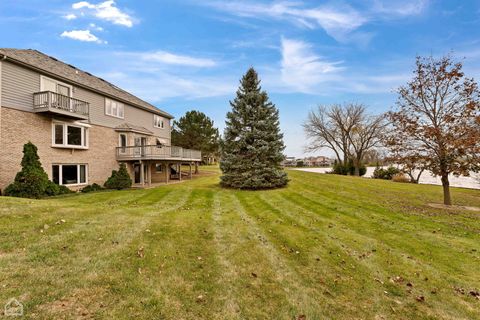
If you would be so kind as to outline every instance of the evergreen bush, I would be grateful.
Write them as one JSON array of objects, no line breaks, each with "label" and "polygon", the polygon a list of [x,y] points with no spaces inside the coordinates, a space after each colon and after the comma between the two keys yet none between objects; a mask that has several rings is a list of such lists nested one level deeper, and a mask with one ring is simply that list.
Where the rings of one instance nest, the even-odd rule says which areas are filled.
[{"label": "evergreen bush", "polygon": [[83,193],[86,193],[98,191],[105,189],[103,187],[95,183],[91,184],[93,185],[88,185],[81,189],[82,194]]},{"label": "evergreen bush", "polygon": [[[355,167],[353,163],[353,160],[350,160],[345,164],[340,163],[336,160],[335,159],[332,170],[330,173],[341,175],[355,175]],[[364,176],[366,174],[367,170],[366,166],[362,165],[359,172],[360,176]]]},{"label": "evergreen bush", "polygon": [[48,178],[48,176],[41,165],[37,151],[37,147],[33,143],[29,142],[23,146],[23,157],[21,163],[22,169],[17,173],[13,183],[6,187],[5,191],[5,195],[8,196],[28,198],[40,198],[51,194],[47,194],[47,187],[49,193],[56,190],[55,187],[51,187],[51,183]]},{"label": "evergreen bush", "polygon": [[116,189],[118,190],[130,188],[132,184],[132,181],[129,175],[125,164],[121,163],[118,171],[114,170],[112,170],[112,174],[111,175],[104,184],[105,188],[110,189]]},{"label": "evergreen bush", "polygon": [[401,171],[398,169],[392,166],[391,166],[386,169],[379,167],[378,167],[374,170],[373,177],[375,179],[381,179],[388,180],[392,180],[393,176],[400,173]]}]

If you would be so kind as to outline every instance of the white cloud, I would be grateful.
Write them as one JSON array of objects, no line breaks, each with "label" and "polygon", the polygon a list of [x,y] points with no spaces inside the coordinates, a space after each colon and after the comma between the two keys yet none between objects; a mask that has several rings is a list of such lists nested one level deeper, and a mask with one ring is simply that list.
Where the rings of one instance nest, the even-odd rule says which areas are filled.
[{"label": "white cloud", "polygon": [[359,31],[361,27],[373,21],[417,15],[423,12],[428,6],[430,0],[364,0],[363,5],[356,8],[344,2],[337,1],[336,3],[330,2],[315,6],[309,6],[302,2],[290,0],[280,1],[275,1],[267,3],[234,0],[230,1],[209,0],[201,3],[238,17],[267,20],[272,19],[288,21],[302,28],[314,29],[321,28],[329,35],[340,42],[355,42],[363,45],[370,40],[372,34]]},{"label": "white cloud", "polygon": [[65,19],[68,20],[73,20],[77,18],[78,17],[74,14],[68,14],[62,17]]},{"label": "white cloud", "polygon": [[91,30],[74,30],[70,31],[64,31],[61,35],[61,37],[69,38],[75,40],[87,42],[91,42],[102,43],[104,42],[101,40],[96,36],[89,31]]},{"label": "white cloud", "polygon": [[200,58],[184,55],[180,55],[163,51],[154,51],[156,52],[145,53],[141,53],[137,54],[141,59],[149,61],[157,62],[165,64],[176,65],[180,65],[198,67],[212,67],[216,65],[216,63],[213,59]]},{"label": "white cloud", "polygon": [[322,28],[331,36],[339,40],[343,40],[347,34],[357,29],[363,25],[368,21],[367,17],[348,5],[324,5],[313,8],[306,8],[302,3],[289,1],[279,2],[275,2],[268,4],[252,3],[235,1],[231,2],[207,2],[207,4],[215,8],[240,17],[246,17],[262,19],[269,18],[285,20],[295,23],[296,25],[311,29]]},{"label": "white cloud", "polygon": [[101,27],[96,25],[97,24],[91,23],[90,22],[89,27],[97,31],[102,31],[105,30]]},{"label": "white cloud", "polygon": [[429,4],[429,0],[404,0],[400,1],[386,0],[374,0],[373,11],[379,14],[384,14],[398,16],[406,16],[419,15],[427,8]]},{"label": "white cloud", "polygon": [[145,100],[156,103],[172,98],[195,99],[233,95],[239,80],[234,77],[217,76],[212,77],[190,74],[182,76],[172,72],[159,71],[146,73],[137,71],[135,64],[129,64],[125,73],[116,71],[116,66],[112,65],[113,68],[111,72],[99,73],[100,76],[131,92]]},{"label": "white cloud", "polygon": [[80,9],[86,7],[90,9],[96,8],[95,7],[95,5],[89,4],[91,3],[84,1],[80,1],[82,2],[74,3],[72,6],[73,9]]},{"label": "white cloud", "polygon": [[310,44],[303,41],[282,38],[281,49],[282,56],[281,67],[281,73],[282,81],[288,86],[300,92],[311,93],[317,85],[323,82],[334,80],[337,76],[338,72],[344,69],[339,66],[342,62],[333,62],[327,61],[313,52]]},{"label": "white cloud", "polygon": [[86,1],[77,2],[72,5],[72,9],[79,10],[86,9],[92,11],[93,15],[99,19],[111,22],[112,23],[128,27],[133,27],[133,19],[131,16],[117,8],[114,0],[109,0],[97,4],[93,4]]}]

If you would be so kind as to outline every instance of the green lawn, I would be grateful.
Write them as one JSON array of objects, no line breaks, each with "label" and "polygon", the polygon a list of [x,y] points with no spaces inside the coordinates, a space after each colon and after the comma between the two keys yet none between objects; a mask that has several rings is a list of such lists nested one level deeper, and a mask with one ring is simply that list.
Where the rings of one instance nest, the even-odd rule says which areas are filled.
[{"label": "green lawn", "polygon": [[[401,184],[392,182],[290,171],[291,184],[286,189],[257,192],[219,189],[217,174],[155,189],[97,193],[46,200],[0,199],[0,308],[12,296],[24,303],[26,318],[45,319],[301,319],[303,314],[308,319],[480,319],[480,301],[469,292],[480,289],[480,212],[433,209],[425,204],[441,201],[442,189],[437,186]],[[452,196],[457,204],[480,207],[480,191],[453,189]]]}]

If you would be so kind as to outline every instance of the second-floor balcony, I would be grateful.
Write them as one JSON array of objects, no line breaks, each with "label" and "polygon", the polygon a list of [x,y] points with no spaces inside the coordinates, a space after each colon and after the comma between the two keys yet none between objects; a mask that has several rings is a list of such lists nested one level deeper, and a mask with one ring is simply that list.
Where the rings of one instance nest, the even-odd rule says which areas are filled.
[{"label": "second-floor balcony", "polygon": [[60,115],[71,118],[79,120],[87,120],[89,117],[89,103],[81,100],[50,91],[41,91],[33,94],[33,106],[34,112],[43,113],[50,113]]},{"label": "second-floor balcony", "polygon": [[146,145],[142,146],[136,146],[116,147],[116,156],[118,161],[139,160],[173,160],[190,162],[202,160],[201,151],[182,148],[176,146],[154,145]]}]

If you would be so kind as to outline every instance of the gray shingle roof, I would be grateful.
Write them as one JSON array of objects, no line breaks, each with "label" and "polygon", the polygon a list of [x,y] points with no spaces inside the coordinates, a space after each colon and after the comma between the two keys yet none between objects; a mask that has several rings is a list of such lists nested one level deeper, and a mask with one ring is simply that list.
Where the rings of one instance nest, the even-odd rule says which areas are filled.
[{"label": "gray shingle roof", "polygon": [[171,119],[173,116],[166,112],[161,110],[147,102],[108,82],[87,72],[81,70],[73,66],[63,62],[55,58],[33,49],[20,49],[0,48],[0,54],[7,56],[7,59],[27,66],[42,71],[47,74],[51,74],[70,81],[80,86],[88,88],[102,93],[106,95],[136,107],[144,109]]},{"label": "gray shingle roof", "polygon": [[127,131],[138,132],[148,134],[153,134],[153,132],[143,127],[134,125],[129,123],[124,123],[120,125],[119,124],[116,128],[115,126],[115,130],[120,131]]}]

